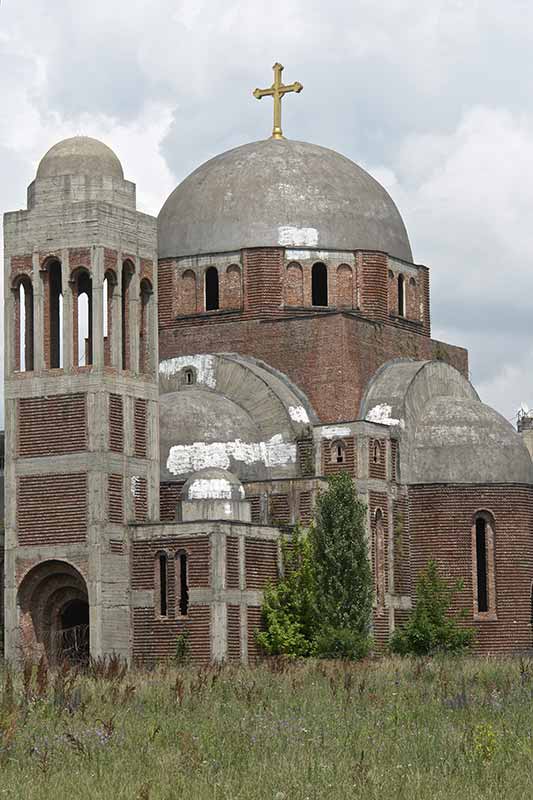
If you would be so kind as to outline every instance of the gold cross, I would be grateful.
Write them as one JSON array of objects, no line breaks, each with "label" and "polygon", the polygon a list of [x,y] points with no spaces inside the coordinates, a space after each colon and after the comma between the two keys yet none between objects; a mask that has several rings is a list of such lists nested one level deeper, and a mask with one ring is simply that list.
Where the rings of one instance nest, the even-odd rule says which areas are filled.
[{"label": "gold cross", "polygon": [[272,96],[274,101],[274,120],[272,138],[277,139],[283,139],[281,124],[281,101],[283,96],[287,93],[293,92],[300,93],[304,86],[298,82],[293,83],[285,86],[282,82],[282,72],[284,68],[280,63],[273,64],[274,76],[274,81],[272,85],[269,89],[260,89],[256,88],[253,93],[254,97],[260,100],[266,96]]}]

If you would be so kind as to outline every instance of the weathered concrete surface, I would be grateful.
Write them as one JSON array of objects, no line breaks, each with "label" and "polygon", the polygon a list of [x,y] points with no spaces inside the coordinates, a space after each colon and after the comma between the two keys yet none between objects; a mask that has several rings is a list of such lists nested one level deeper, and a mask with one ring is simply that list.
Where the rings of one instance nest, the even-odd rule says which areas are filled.
[{"label": "weathered concrete surface", "polygon": [[411,263],[412,254],[406,229],[396,206],[384,188],[361,168],[349,159],[329,149],[304,142],[268,139],[239,147],[217,156],[201,166],[180,184],[167,200],[159,215],[159,258],[222,252],[249,247],[303,247],[340,250],[379,250]]},{"label": "weathered concrete surface", "polygon": [[361,404],[361,416],[369,421],[388,425],[399,439],[402,482],[409,484],[449,483],[457,484],[531,483],[533,479],[533,463],[523,440],[502,416],[481,402],[473,386],[454,368],[443,362],[404,361],[389,362],[378,371],[369,385]]},{"label": "weathered concrete surface", "polygon": [[98,175],[125,179],[120,161],[114,152],[102,142],[93,138],[84,136],[75,136],[59,142],[52,147],[42,158],[37,170],[37,179],[41,179],[67,175]]}]

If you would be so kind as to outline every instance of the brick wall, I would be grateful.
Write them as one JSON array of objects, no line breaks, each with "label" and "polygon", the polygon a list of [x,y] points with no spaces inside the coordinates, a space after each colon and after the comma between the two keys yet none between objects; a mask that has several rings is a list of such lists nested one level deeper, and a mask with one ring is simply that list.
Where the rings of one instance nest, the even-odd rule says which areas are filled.
[{"label": "brick wall", "polygon": [[147,481],[145,477],[135,476],[133,479],[134,507],[135,522],[143,522],[147,520],[148,512],[148,492]]},{"label": "brick wall", "polygon": [[388,259],[384,253],[364,251],[359,251],[356,258],[357,268],[360,278],[360,306],[362,311],[376,320],[386,321],[388,316]]},{"label": "brick wall", "polygon": [[284,494],[271,494],[269,497],[269,516],[270,524],[288,524],[291,520],[291,514],[288,495]]},{"label": "brick wall", "polygon": [[210,544],[208,535],[199,537],[179,537],[133,542],[132,547],[132,589],[150,590],[154,588],[154,564],[157,552],[163,550],[169,554],[169,588],[175,583],[174,566],[174,554],[180,550],[185,550],[188,555],[188,583],[190,588],[205,588],[210,586]]},{"label": "brick wall", "polygon": [[[484,486],[449,486],[409,487],[409,520],[413,579],[431,558],[436,560],[446,578],[451,581],[459,579],[463,582],[463,589],[457,593],[454,603],[454,611],[466,610],[465,624],[476,628],[476,651],[481,652],[502,652],[530,648],[532,643],[531,624],[531,594],[533,579],[533,544],[531,537],[533,518],[533,487],[504,485]],[[473,588],[472,527],[474,514],[481,510],[489,512],[494,520],[494,558],[497,620],[491,621],[475,621],[473,617],[474,607]]]},{"label": "brick wall", "polygon": [[280,313],[282,309],[282,274],[284,253],[283,249],[268,248],[258,249],[243,250],[244,282],[244,305],[245,311],[252,311],[266,313]]},{"label": "brick wall", "polygon": [[85,542],[87,523],[87,475],[80,473],[19,476],[17,483],[17,537],[19,545],[27,545],[31,546],[64,544]]},{"label": "brick wall", "polygon": [[242,279],[240,267],[234,263],[228,267],[224,273],[221,271],[220,275],[221,281],[221,308],[226,309],[240,309],[242,306]]},{"label": "brick wall", "polygon": [[113,452],[122,453],[124,449],[124,427],[123,398],[119,395],[109,394],[109,432],[110,450]]},{"label": "brick wall", "polygon": [[87,450],[86,394],[57,395],[48,397],[22,398],[18,401],[17,430],[17,445],[18,455],[24,457],[32,457],[60,455]]},{"label": "brick wall", "polygon": [[412,595],[413,589],[411,571],[411,553],[408,508],[407,498],[400,498],[394,501],[393,505],[394,557],[394,589],[397,594],[406,595]]},{"label": "brick wall", "polygon": [[303,270],[300,264],[294,262],[287,265],[284,275],[284,302],[286,306],[302,307],[304,303]]},{"label": "brick wall", "polygon": [[[388,563],[389,537],[388,527],[389,521],[387,494],[370,491],[369,496],[369,507],[371,523],[372,544],[371,548],[372,556],[372,570],[376,595],[379,601],[375,614],[375,619],[386,615],[384,604],[384,594],[388,591],[389,581],[389,567]],[[377,516],[378,509],[381,514],[382,525],[381,530],[383,538],[379,548]]]},{"label": "brick wall", "polygon": [[189,635],[189,649],[191,660],[196,664],[208,664],[211,657],[211,614],[209,605],[190,606],[188,617],[179,619],[157,619],[153,608],[134,608],[133,613],[133,656],[136,664],[149,666],[160,660],[175,658],[178,635],[187,631]]},{"label": "brick wall", "polygon": [[240,585],[239,549],[239,538],[236,536],[226,535],[226,588],[231,589],[239,589]]},{"label": "brick wall", "polygon": [[298,516],[299,522],[303,525],[307,525],[311,522],[312,516],[312,492],[301,492],[299,496],[299,501]]},{"label": "brick wall", "polygon": [[247,634],[248,656],[248,660],[252,663],[256,660],[261,657],[261,653],[255,638],[256,632],[262,628],[262,622],[261,607],[249,606],[247,609]]},{"label": "brick wall", "polygon": [[160,482],[160,522],[174,522],[176,518],[177,505],[182,496],[182,488],[185,482]]},{"label": "brick wall", "polygon": [[314,476],[315,472],[314,447],[314,443],[312,437],[297,440],[297,460],[299,471],[302,477]]},{"label": "brick wall", "polygon": [[405,357],[429,360],[437,354],[457,368],[465,375],[469,372],[466,350],[434,342],[427,337],[391,324],[380,324],[366,320],[355,314],[336,312],[320,313],[310,312],[306,315],[281,319],[212,321],[205,325],[193,324],[179,328],[180,336],[176,338],[172,327],[163,327],[160,336],[160,354],[162,359],[180,355],[226,351],[249,355],[263,360],[289,377],[305,392],[322,421],[333,422],[358,418],[362,395],[371,377],[381,365],[392,358]]},{"label": "brick wall", "polygon": [[174,316],[173,300],[175,289],[174,280],[175,270],[174,261],[167,259],[159,260],[158,269],[158,309],[159,321],[161,325],[168,325],[172,323]]},{"label": "brick wall", "polygon": [[123,480],[122,475],[118,474],[119,475],[108,475],[108,518],[111,523],[123,524],[124,520]]},{"label": "brick wall", "polygon": [[134,402],[134,452],[136,457],[145,458],[147,453],[147,400],[136,398]]},{"label": "brick wall", "polygon": [[[343,437],[343,438],[332,440],[322,439],[322,473],[326,476],[340,472],[347,472],[354,477],[357,473],[357,469],[355,449],[353,437]],[[336,461],[336,446],[338,442],[344,446],[344,462],[340,463]]]},{"label": "brick wall", "polygon": [[227,639],[228,653],[227,651],[228,660],[237,662],[241,660],[241,610],[239,605],[227,605]]},{"label": "brick wall", "polygon": [[355,284],[352,266],[346,264],[342,264],[337,268],[336,275],[336,292],[335,303],[337,307],[343,307],[350,308],[355,307]]},{"label": "brick wall", "polygon": [[383,439],[376,439],[370,438],[368,444],[369,472],[369,478],[376,479],[385,480],[387,473],[387,441]]},{"label": "brick wall", "polygon": [[247,537],[245,540],[245,576],[247,589],[263,589],[268,583],[277,581],[278,577],[278,543],[274,541],[251,538]]}]

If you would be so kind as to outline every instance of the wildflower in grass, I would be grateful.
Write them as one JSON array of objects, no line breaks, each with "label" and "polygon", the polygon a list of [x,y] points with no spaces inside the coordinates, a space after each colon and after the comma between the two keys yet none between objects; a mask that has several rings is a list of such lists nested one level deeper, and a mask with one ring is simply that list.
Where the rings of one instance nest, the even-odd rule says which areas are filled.
[{"label": "wildflower in grass", "polygon": [[473,733],[473,754],[475,759],[484,763],[489,763],[493,760],[497,747],[497,734],[492,723],[482,723],[475,726]]}]

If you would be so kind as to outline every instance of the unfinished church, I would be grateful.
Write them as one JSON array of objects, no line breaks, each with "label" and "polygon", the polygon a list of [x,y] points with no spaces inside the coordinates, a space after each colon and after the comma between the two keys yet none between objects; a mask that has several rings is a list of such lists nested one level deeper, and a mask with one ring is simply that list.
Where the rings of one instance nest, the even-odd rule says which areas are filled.
[{"label": "unfinished church", "polygon": [[348,471],[367,507],[368,544],[374,577],[373,634],[378,651],[410,613],[417,574],[429,559],[436,559],[446,576],[464,583],[455,601],[476,631],[476,650],[488,654],[530,648],[533,571],[533,464],[523,437],[499,414],[482,403],[468,379],[467,351],[431,339],[429,271],[414,261],[402,217],[385,189],[351,160],[324,147],[283,138],[279,125],[272,138],[227,151],[197,168],[167,199],[157,219],[136,211],[135,185],[125,179],[119,159],[104,143],[82,136],[60,142],[45,155],[28,190],[27,209],[5,215],[5,653],[11,660],[23,652],[57,658],[74,651],[100,655],[114,653],[143,664],[174,655],[179,634],[187,630],[193,660],[254,660],[263,586],[280,574],[280,538],[298,521],[309,524],[316,498],[331,473]]}]

